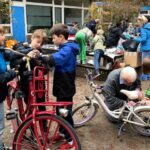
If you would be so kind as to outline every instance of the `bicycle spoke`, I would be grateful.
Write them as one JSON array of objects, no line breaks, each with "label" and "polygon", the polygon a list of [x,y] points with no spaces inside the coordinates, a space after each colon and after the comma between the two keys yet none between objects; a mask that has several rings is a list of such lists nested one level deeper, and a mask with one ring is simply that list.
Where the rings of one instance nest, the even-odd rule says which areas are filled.
[{"label": "bicycle spoke", "polygon": [[[76,150],[80,150],[80,148],[78,149],[78,139],[76,142],[77,137],[73,134],[75,134],[72,128],[70,131],[70,126],[68,129],[68,124],[66,127],[66,123],[63,122],[61,118],[55,116],[47,115],[41,115],[41,116],[36,118],[35,121],[36,121],[34,125],[32,122],[34,120],[30,119],[26,121],[28,122],[24,124],[20,127],[20,132],[17,133],[17,135],[14,140],[13,146],[14,150],[25,150],[30,149],[39,150],[58,150],[59,148],[63,143],[63,142],[72,141],[72,146],[71,150]],[[63,137],[63,141],[56,140],[57,135],[61,133],[62,129],[61,131],[62,128],[65,132],[65,136]],[[34,129],[35,127],[36,124],[36,130]],[[38,137],[36,136],[35,135],[38,135]],[[46,122],[46,123],[43,122],[47,121]],[[46,126],[46,130],[45,128]],[[67,137],[68,135],[68,139]]]}]

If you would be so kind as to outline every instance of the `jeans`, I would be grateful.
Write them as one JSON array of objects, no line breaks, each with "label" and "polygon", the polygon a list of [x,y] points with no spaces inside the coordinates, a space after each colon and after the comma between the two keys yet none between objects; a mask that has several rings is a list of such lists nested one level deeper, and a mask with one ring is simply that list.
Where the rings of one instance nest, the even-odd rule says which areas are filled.
[{"label": "jeans", "polygon": [[100,64],[101,56],[102,58],[104,54],[103,50],[99,49],[98,49],[94,51],[94,67],[96,71],[96,73],[99,73]]},{"label": "jeans", "polygon": [[[144,59],[144,58],[149,57],[150,57],[150,51],[146,51],[148,52],[142,52],[142,63]],[[142,80],[148,80],[149,77],[150,79],[150,74],[143,74],[143,72],[140,78]]]},{"label": "jeans", "polygon": [[4,130],[4,103],[2,103],[4,102],[0,103],[0,150],[2,149],[3,150],[3,143],[2,138]]}]

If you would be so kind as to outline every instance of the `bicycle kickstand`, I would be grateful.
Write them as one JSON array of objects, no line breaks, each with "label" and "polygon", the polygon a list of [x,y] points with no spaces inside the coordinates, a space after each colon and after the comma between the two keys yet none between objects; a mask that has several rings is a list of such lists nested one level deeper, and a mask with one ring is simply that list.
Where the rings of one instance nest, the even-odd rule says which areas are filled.
[{"label": "bicycle kickstand", "polygon": [[119,129],[117,136],[117,138],[121,139],[119,140],[122,141],[121,136],[121,132],[124,131],[124,127],[126,123],[125,121],[124,124],[123,122]]}]

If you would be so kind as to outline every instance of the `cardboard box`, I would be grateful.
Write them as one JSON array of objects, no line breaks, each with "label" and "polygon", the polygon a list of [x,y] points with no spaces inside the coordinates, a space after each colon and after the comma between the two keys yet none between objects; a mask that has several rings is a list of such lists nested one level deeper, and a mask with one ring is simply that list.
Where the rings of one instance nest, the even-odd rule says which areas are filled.
[{"label": "cardboard box", "polygon": [[141,60],[142,62],[141,57],[141,53],[139,52],[124,52],[124,61],[126,65],[131,65],[129,66],[136,67],[141,66],[142,63]]}]

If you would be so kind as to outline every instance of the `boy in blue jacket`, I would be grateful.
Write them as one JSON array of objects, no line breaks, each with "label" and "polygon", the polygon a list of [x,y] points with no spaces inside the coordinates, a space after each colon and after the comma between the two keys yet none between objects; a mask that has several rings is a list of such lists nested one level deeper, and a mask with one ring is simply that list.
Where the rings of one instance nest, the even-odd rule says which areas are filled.
[{"label": "boy in blue jacket", "polygon": [[[50,64],[48,65],[53,66],[55,67],[53,83],[53,95],[56,96],[57,100],[57,102],[67,102],[65,101],[71,102],[73,101],[73,97],[76,91],[75,86],[76,65],[76,56],[78,55],[79,51],[79,47],[77,43],[73,42],[69,42],[67,41],[69,33],[66,25],[62,24],[57,24],[52,27],[51,32],[53,41],[56,46],[59,46],[59,51],[53,54],[48,57],[44,57],[43,60],[44,62]],[[60,149],[67,149],[72,147],[72,141],[68,140],[68,138],[65,132],[60,128],[60,135],[58,135],[56,139],[61,139],[61,135],[64,135],[66,139],[67,141],[66,143],[63,143],[60,147]],[[72,104],[71,106],[67,106],[68,112],[68,113],[67,117],[63,118],[66,119],[73,127],[72,108]],[[57,108],[57,115],[60,115],[59,110],[59,108]]]},{"label": "boy in blue jacket", "polygon": [[4,143],[3,145],[2,138],[4,127],[4,105],[3,101],[4,101],[7,95],[8,90],[7,85],[7,83],[13,79],[16,75],[15,71],[13,70],[11,70],[7,71],[7,68],[6,61],[11,60],[13,58],[13,54],[12,53],[5,50],[3,46],[4,45],[5,37],[3,28],[0,25],[0,150],[5,150]]}]

